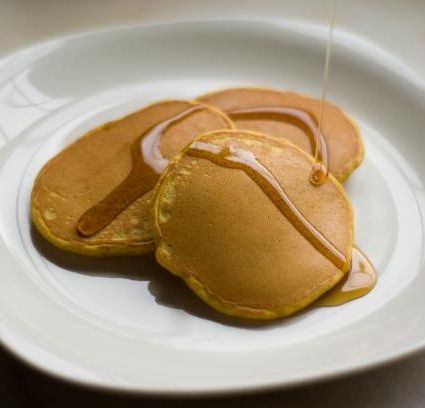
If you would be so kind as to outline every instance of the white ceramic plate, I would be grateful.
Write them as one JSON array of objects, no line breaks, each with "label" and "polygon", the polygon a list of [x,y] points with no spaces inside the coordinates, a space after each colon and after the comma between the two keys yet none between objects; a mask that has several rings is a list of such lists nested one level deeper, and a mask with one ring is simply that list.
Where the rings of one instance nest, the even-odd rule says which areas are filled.
[{"label": "white ceramic plate", "polygon": [[376,288],[368,296],[340,307],[309,310],[294,317],[263,325],[245,324],[215,313],[197,299],[180,281],[159,268],[151,258],[91,259],[55,250],[32,230],[29,218],[29,196],[34,176],[46,160],[88,129],[162,98],[191,97],[212,89],[242,84],[274,86],[319,96],[326,28],[294,23],[234,22],[227,21],[168,24],[112,30],[51,41],[18,53],[0,63],[0,137],[7,141],[0,151],[0,338],[4,345],[31,364],[66,379],[105,388],[163,394],[221,393],[271,388],[322,379],[380,364],[424,347],[425,341],[425,274],[423,262],[424,163],[425,85],[405,67],[377,47],[346,33],[336,31],[329,96],[360,122],[365,140],[366,159],[346,185],[356,211],[356,242],[375,263],[380,277]]}]

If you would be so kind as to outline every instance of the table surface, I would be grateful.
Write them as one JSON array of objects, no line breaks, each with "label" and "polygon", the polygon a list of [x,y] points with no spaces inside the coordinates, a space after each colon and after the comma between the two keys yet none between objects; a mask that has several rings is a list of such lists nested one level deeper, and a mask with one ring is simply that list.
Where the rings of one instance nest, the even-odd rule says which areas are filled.
[{"label": "table surface", "polygon": [[[0,347],[0,407],[31,406],[95,406],[103,404],[110,406],[195,407],[232,407],[237,404],[249,407],[317,406],[372,407],[425,407],[425,353],[421,353],[394,364],[353,376],[299,388],[264,394],[215,399],[172,400],[150,399],[103,393],[67,384],[46,376],[24,365]],[[147,22],[183,20],[205,18],[273,18],[296,19],[324,24],[329,14],[330,0],[300,0],[296,1],[274,0],[167,0],[72,0],[0,0],[0,55],[6,55],[18,49],[43,40],[75,32]],[[425,79],[425,2],[421,0],[339,0],[337,14],[337,29],[349,30],[377,44]]]}]

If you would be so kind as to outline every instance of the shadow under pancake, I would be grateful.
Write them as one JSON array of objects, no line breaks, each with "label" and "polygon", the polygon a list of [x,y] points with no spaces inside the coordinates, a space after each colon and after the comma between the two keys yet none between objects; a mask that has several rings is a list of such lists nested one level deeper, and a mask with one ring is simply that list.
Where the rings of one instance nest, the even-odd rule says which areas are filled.
[{"label": "shadow under pancake", "polygon": [[148,290],[154,297],[157,304],[169,308],[181,310],[195,317],[215,322],[223,325],[252,330],[263,330],[290,325],[302,317],[302,312],[290,318],[270,321],[252,321],[219,313],[213,309],[196,296],[182,280],[168,272],[157,263],[153,254],[138,256],[107,257],[99,258],[76,254],[58,249],[42,237],[40,233],[31,225],[30,235],[34,246],[41,256],[50,262],[67,271],[95,277],[120,278],[142,281],[149,281]]}]

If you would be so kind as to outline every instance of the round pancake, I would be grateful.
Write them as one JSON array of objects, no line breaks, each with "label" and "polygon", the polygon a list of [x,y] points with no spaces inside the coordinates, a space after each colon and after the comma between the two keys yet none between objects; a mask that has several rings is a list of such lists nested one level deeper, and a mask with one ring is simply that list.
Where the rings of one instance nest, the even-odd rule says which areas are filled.
[{"label": "round pancake", "polygon": [[[322,132],[325,137],[329,151],[330,163],[330,170],[337,179],[342,182],[346,180],[356,167],[360,165],[364,155],[363,145],[358,126],[341,110],[337,106],[325,101],[322,128]],[[197,99],[217,107],[226,113],[236,110],[265,106],[269,107],[276,106],[296,108],[310,113],[318,124],[321,107],[321,100],[316,99],[294,93],[262,88],[234,88],[211,93],[202,96]],[[283,120],[282,115],[270,113],[259,113],[257,114],[231,115],[237,129],[243,129],[261,132],[273,136],[286,138],[310,154],[315,155],[308,135],[300,122],[293,120]]]},{"label": "round pancake", "polygon": [[[353,215],[351,206],[340,184],[331,174],[324,184],[315,187],[309,181],[313,158],[289,142],[257,133],[236,131],[218,131],[204,135],[193,142],[174,158],[162,175],[157,185],[153,207],[154,215],[154,234],[157,245],[156,258],[161,265],[184,280],[195,293],[213,308],[224,313],[252,319],[271,319],[289,315],[307,306],[336,284],[348,270],[353,242]],[[206,158],[194,156],[190,152],[199,142],[213,148],[242,150],[245,156],[253,155],[268,170],[308,221],[316,227],[345,257],[346,263],[339,268],[314,247],[283,214],[260,186],[241,169],[223,167]]]},{"label": "round pancake", "polygon": [[[132,168],[131,146],[141,135],[153,126],[200,104],[195,102],[174,100],[156,103],[123,118],[100,126],[77,140],[54,157],[43,167],[36,179],[33,187],[31,207],[33,223],[45,238],[59,248],[87,255],[104,256],[141,254],[154,250],[154,244],[151,229],[151,204],[153,192],[145,194],[132,203],[107,226],[92,236],[82,237],[77,231],[76,226],[79,219],[86,211],[101,200],[126,178]],[[193,138],[202,133],[222,128],[227,129],[232,128],[232,122],[217,109],[203,105],[203,108],[182,119],[168,128],[161,137],[159,146],[162,156],[166,159],[170,159]]]}]

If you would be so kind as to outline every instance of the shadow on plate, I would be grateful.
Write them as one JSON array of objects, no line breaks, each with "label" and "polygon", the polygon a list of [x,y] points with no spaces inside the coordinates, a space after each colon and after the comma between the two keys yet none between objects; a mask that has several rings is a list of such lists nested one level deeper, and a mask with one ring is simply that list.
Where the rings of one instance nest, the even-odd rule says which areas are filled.
[{"label": "shadow on plate", "polygon": [[61,268],[73,273],[99,277],[116,278],[122,278],[141,281],[149,281],[148,290],[155,298],[156,303],[162,306],[182,310],[191,315],[224,325],[246,329],[255,330],[270,329],[274,327],[293,324],[305,314],[301,312],[290,319],[271,321],[252,321],[229,316],[217,312],[202,301],[187,287],[181,279],[168,272],[157,263],[153,254],[141,256],[127,256],[104,258],[99,258],[80,255],[58,249],[42,237],[40,233],[32,226],[30,233],[34,246],[42,257]]}]

